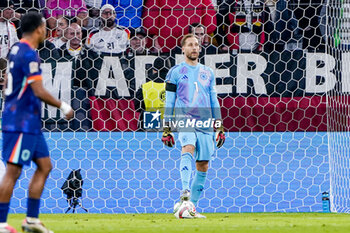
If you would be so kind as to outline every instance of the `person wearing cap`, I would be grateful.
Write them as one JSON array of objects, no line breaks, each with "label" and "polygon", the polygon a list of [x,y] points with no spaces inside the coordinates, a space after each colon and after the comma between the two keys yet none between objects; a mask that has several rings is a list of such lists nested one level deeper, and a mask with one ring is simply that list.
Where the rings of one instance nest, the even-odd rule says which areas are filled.
[{"label": "person wearing cap", "polygon": [[127,56],[129,57],[135,55],[146,55],[150,54],[150,50],[146,47],[148,41],[147,34],[146,30],[143,28],[142,27],[135,29],[131,30],[131,33],[130,46],[127,50]]},{"label": "person wearing cap", "polygon": [[13,9],[14,5],[12,0],[4,0],[0,1],[0,58],[6,58],[9,51],[13,44],[14,44],[19,41],[17,34],[15,25],[10,21],[15,15],[15,13]]},{"label": "person wearing cap", "polygon": [[120,54],[126,51],[129,44],[130,32],[127,28],[120,27],[115,24],[116,14],[114,7],[109,4],[107,4],[102,7],[100,11],[102,24],[99,30],[92,31],[89,35],[87,39],[86,46],[91,49],[100,54]]}]

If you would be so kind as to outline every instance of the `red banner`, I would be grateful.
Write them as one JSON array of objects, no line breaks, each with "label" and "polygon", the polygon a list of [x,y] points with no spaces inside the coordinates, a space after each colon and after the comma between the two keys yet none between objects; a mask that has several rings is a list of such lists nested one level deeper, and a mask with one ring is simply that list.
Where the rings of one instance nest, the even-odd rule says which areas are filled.
[{"label": "red banner", "polygon": [[235,98],[229,97],[219,100],[222,107],[221,110],[225,128],[229,131],[258,132],[262,131],[266,132],[307,131],[327,131],[326,97],[316,96],[309,96],[307,97],[233,97]]},{"label": "red banner", "polygon": [[94,97],[90,97],[91,105],[91,116],[93,124],[93,129],[97,131],[136,131],[138,128],[137,123],[138,125],[139,114],[135,109],[133,100],[119,99],[106,99],[98,98]]},{"label": "red banner", "polygon": [[[239,132],[257,132],[262,131],[266,132],[307,131],[327,131],[326,101],[326,97],[317,96],[309,97],[227,97],[219,100],[222,107],[221,110],[224,121],[224,125],[227,131]],[[133,100],[119,99],[106,99],[91,97],[91,116],[93,123],[93,129],[99,131],[134,131],[138,129],[138,125],[139,113],[135,111]]]}]

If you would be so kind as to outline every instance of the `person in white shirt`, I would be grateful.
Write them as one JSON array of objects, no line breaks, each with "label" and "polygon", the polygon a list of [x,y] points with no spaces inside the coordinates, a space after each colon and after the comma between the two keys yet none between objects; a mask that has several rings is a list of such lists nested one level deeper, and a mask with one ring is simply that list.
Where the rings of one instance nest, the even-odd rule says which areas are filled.
[{"label": "person in white shirt", "polygon": [[0,1],[0,58],[6,58],[10,48],[12,47],[12,45],[19,41],[18,37],[17,36],[16,28],[15,26],[10,20],[15,17],[15,13],[13,9],[14,5],[12,1]]},{"label": "person in white shirt", "polygon": [[120,27],[115,24],[116,14],[114,7],[109,4],[105,4],[101,9],[101,20],[102,24],[100,30],[92,31],[89,35],[86,43],[87,47],[98,53],[117,54],[124,52],[127,48],[129,44],[130,32],[127,28]]}]

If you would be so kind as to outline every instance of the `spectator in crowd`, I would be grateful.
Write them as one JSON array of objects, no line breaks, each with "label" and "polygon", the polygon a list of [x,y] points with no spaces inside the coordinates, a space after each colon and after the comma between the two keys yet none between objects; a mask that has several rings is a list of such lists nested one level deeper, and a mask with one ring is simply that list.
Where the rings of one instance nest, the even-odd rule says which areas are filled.
[{"label": "spectator in crowd", "polygon": [[45,0],[13,0],[15,9],[20,11],[21,13],[25,13],[26,10],[30,10],[33,9],[37,10],[41,9],[45,7]]},{"label": "spectator in crowd", "polygon": [[235,11],[234,7],[235,7],[236,0],[217,0],[217,5],[218,13],[216,14],[217,24],[217,29],[215,34],[215,38],[220,50],[221,51],[225,51],[226,53],[229,49],[228,44],[229,46],[229,43],[226,36],[228,33],[231,23],[229,15]]},{"label": "spectator in crowd", "polygon": [[207,31],[205,27],[201,24],[198,23],[194,23],[189,26],[189,30],[188,31],[196,36],[201,47],[199,48],[201,49],[200,56],[206,54],[214,54],[218,53],[218,48],[212,44],[211,45],[210,39],[211,39],[207,33],[205,32]]},{"label": "spectator in crowd", "polygon": [[130,32],[128,29],[116,26],[115,22],[116,14],[115,10],[113,6],[108,4],[101,7],[101,18],[102,24],[100,30],[93,31],[89,34],[86,45],[90,48],[96,52],[100,53],[109,54],[119,54],[125,52],[129,44],[129,40]]},{"label": "spectator in crowd", "polygon": [[54,44],[56,48],[60,48],[61,46],[67,42],[67,40],[64,35],[65,29],[68,27],[69,21],[70,20],[63,16],[57,20],[56,37],[52,38],[50,41]]},{"label": "spectator in crowd", "polygon": [[71,56],[71,57],[76,59],[80,53],[82,46],[82,30],[79,24],[75,23],[73,23],[65,30],[64,35],[67,41],[64,45],[62,45],[60,49],[64,51],[61,53],[64,57]]},{"label": "spectator in crowd", "polygon": [[178,43],[179,38],[188,33],[189,25],[196,22],[202,24],[207,29],[207,33],[210,34],[214,32],[216,28],[216,12],[211,1],[212,0],[190,0],[181,2],[177,1],[157,0],[146,0],[143,15],[143,26],[148,30],[149,34],[154,39],[154,50],[161,52],[169,52],[175,48]]},{"label": "spectator in crowd", "polygon": [[67,41],[59,50],[60,57],[63,58],[59,61],[73,61],[73,70],[75,73],[73,79],[73,86],[85,88],[87,90],[91,90],[93,86],[93,82],[98,76],[98,66],[94,67],[93,64],[98,59],[98,55],[94,51],[90,51],[85,48],[82,43],[82,30],[80,26],[76,23],[72,23],[65,31],[65,36],[67,39]]},{"label": "spectator in crowd", "polygon": [[87,24],[85,28],[89,31],[97,30],[101,24],[100,13],[100,7],[91,6],[87,6],[89,10],[89,15]]},{"label": "spectator in crowd", "polygon": [[63,16],[70,18],[72,17],[76,17],[79,22],[86,22],[87,24],[87,9],[84,0],[47,0],[46,5],[46,7],[48,10],[46,17],[48,18],[47,22],[50,29],[54,29],[57,25],[57,19],[58,19]]},{"label": "spectator in crowd", "polygon": [[[15,12],[14,18],[11,20],[16,24],[16,28],[20,26],[18,20],[22,17],[22,14],[26,13],[29,11],[38,11],[43,8],[45,7],[45,0],[10,0],[12,1],[14,5],[13,9],[17,10]],[[5,0],[3,1],[7,1],[9,0]]]},{"label": "spectator in crowd", "polygon": [[145,29],[141,27],[136,29],[131,29],[131,32],[130,47],[126,50],[127,56],[140,55],[146,55],[150,54],[150,52],[148,48],[146,47],[148,38],[147,37],[147,33]]},{"label": "spectator in crowd", "polygon": [[135,109],[138,112],[140,112],[139,124],[139,128],[143,129],[143,111],[155,111],[158,109],[163,112],[165,97],[165,79],[168,72],[171,66],[170,60],[165,57],[159,57],[155,59],[153,67],[149,70],[148,74],[148,78],[146,79],[146,83],[142,84],[142,86],[137,90],[136,94],[136,98],[134,99]]},{"label": "spectator in crowd", "polygon": [[[210,39],[209,35],[206,34],[206,28],[202,25],[198,23],[194,23],[189,26],[189,27],[188,31],[196,36],[200,45],[199,63],[205,64],[204,55],[209,54],[216,54],[221,53],[217,47],[210,43]],[[176,57],[176,54],[182,54],[182,50],[180,46],[176,46],[176,47],[172,52],[172,57]]]},{"label": "spectator in crowd", "polygon": [[10,48],[11,48],[13,44],[19,41],[17,35],[16,29],[14,24],[10,21],[14,16],[14,11],[13,9],[14,5],[12,1],[12,0],[6,1],[8,0],[2,0],[4,1],[0,1],[0,58],[6,58]]},{"label": "spectator in crowd", "polygon": [[59,62],[72,62],[72,88],[75,93],[75,97],[72,101],[72,106],[75,110],[75,114],[76,118],[69,122],[69,128],[76,130],[90,130],[92,126],[91,117],[89,114],[90,108],[90,101],[88,97],[94,95],[94,89],[95,89],[99,71],[102,63],[101,59],[93,50],[88,50],[83,46],[82,39],[82,30],[79,24],[73,22],[65,31],[65,36],[67,41],[59,50],[60,57]]},{"label": "spectator in crowd", "polygon": [[235,53],[239,51],[248,52],[254,52],[261,51],[263,45],[266,40],[266,36],[264,32],[264,25],[269,21],[269,15],[263,0],[246,1],[242,0],[237,0],[233,7],[234,12],[229,15],[230,22],[232,22],[227,36],[228,45],[231,51]]},{"label": "spectator in crowd", "polygon": [[[1,95],[3,87],[5,83],[6,74],[7,64],[7,60],[3,58],[0,58],[0,95]],[[2,104],[0,104],[0,109],[2,109]],[[3,103],[1,102],[2,98],[0,98],[0,103]]]},{"label": "spectator in crowd", "polygon": [[324,51],[325,49],[325,43],[322,36],[320,28],[320,19],[321,11],[323,6],[324,0],[292,0],[294,6],[297,6],[294,10],[294,14],[298,22],[298,27],[302,29],[301,31],[302,35],[302,48],[311,51],[317,51],[315,50]]},{"label": "spectator in crowd", "polygon": [[268,27],[266,24],[264,30],[268,35],[269,39],[264,46],[266,51],[270,52],[277,51],[282,51],[286,49],[293,50],[298,48],[297,37],[299,30],[297,26],[297,22],[294,17],[292,7],[292,3],[285,0],[266,0],[266,6],[268,7],[270,14],[270,18],[272,25],[270,23]]},{"label": "spectator in crowd", "polygon": [[102,0],[102,6],[103,6],[107,4],[113,5],[117,13],[116,14],[116,24],[120,26],[123,26],[127,28],[138,28],[141,26],[142,16],[143,0],[122,0],[124,1],[118,0]]}]

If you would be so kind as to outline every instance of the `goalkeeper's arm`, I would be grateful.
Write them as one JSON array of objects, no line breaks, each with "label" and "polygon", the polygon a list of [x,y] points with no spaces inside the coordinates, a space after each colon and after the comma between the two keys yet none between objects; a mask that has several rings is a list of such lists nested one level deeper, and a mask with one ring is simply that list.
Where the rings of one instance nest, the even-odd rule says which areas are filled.
[{"label": "goalkeeper's arm", "polygon": [[169,82],[167,82],[166,85],[166,93],[165,110],[164,115],[165,125],[163,125],[163,132],[162,141],[165,145],[169,147],[173,147],[175,143],[174,136],[172,132],[171,131],[171,126],[170,121],[171,123],[174,112],[174,108],[176,99],[176,85]]},{"label": "goalkeeper's arm", "polygon": [[212,79],[210,91],[210,97],[212,113],[212,116],[216,119],[215,124],[215,131],[216,129],[215,137],[216,145],[219,149],[224,144],[225,140],[225,135],[222,118],[221,115],[220,105],[217,97],[217,93],[215,87],[216,82],[215,81],[215,77],[213,73],[212,74]]}]

